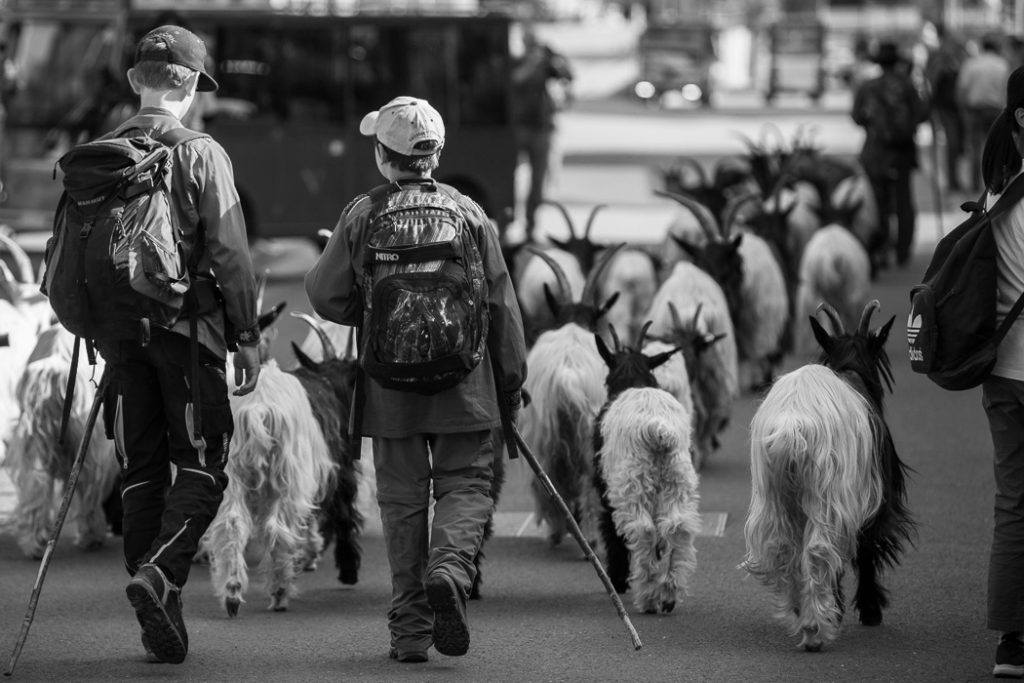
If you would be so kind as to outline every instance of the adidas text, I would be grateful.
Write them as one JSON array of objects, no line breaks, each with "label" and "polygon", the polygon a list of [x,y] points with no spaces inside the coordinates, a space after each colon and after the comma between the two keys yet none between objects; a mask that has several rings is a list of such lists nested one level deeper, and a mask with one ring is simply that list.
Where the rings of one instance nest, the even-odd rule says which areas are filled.
[{"label": "adidas text", "polygon": [[909,360],[912,362],[923,362],[924,360],[923,354],[921,350],[912,347],[909,351]]}]

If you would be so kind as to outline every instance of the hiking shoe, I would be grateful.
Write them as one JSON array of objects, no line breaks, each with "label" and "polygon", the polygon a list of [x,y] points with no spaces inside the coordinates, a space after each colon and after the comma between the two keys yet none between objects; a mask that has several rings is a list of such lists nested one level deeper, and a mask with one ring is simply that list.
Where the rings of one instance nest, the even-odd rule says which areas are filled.
[{"label": "hiking shoe", "polygon": [[1000,677],[1020,678],[1024,677],[1024,643],[1020,639],[1020,633],[1005,633],[1001,636],[996,653],[996,661],[993,671],[993,676]]},{"label": "hiking shoe", "polygon": [[159,567],[153,564],[143,564],[126,587],[126,593],[142,629],[142,640],[145,647],[158,661],[170,663],[180,663],[184,661],[188,648],[188,638],[181,612],[180,589],[169,581]]},{"label": "hiking shoe", "polygon": [[470,637],[465,609],[465,599],[453,580],[443,573],[438,572],[430,575],[425,582],[425,589],[428,603],[434,613],[433,626],[433,640],[435,648],[439,653],[450,656],[460,656],[466,654],[469,648]]},{"label": "hiking shoe", "polygon": [[401,663],[424,663],[428,661],[428,655],[426,651],[417,650],[402,652],[400,653],[397,648],[391,646],[389,653],[389,657]]}]

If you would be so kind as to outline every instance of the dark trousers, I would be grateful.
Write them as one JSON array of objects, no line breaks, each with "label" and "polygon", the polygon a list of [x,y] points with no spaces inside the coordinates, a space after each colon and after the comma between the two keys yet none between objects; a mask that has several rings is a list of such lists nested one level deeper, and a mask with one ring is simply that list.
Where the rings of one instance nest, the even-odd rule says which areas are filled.
[{"label": "dark trousers", "polygon": [[191,384],[190,345],[188,337],[165,331],[155,331],[146,348],[133,341],[101,343],[100,349],[111,377],[104,400],[104,418],[108,437],[115,441],[117,458],[122,468],[123,533],[125,566],[132,576],[142,563],[151,562],[159,565],[177,586],[185,585],[200,539],[218,511],[228,479],[224,471],[233,425],[227,393],[225,362],[200,345],[198,382],[200,390],[202,440],[194,444],[190,428],[193,413]]},{"label": "dark trousers", "polygon": [[896,215],[897,235],[895,245],[897,262],[902,265],[910,258],[914,238],[916,217],[916,210],[912,195],[911,180],[912,168],[905,169],[894,169],[884,174],[869,174],[869,180],[877,202],[879,227],[879,242],[872,251],[873,260],[879,251],[884,252],[892,245],[892,216]]},{"label": "dark trousers", "polygon": [[537,209],[544,198],[544,187],[548,172],[554,129],[542,127],[520,127],[516,129],[517,146],[521,155],[525,153],[530,169],[530,182],[525,204],[525,224],[527,239],[532,239],[535,223],[535,217]]},{"label": "dark trousers", "polygon": [[983,403],[989,423],[993,442],[995,490],[993,537],[988,576],[988,596],[987,625],[989,629],[1004,632],[1024,632],[1024,382],[992,376],[983,386]]},{"label": "dark trousers", "polygon": [[[446,573],[467,597],[476,576],[475,557],[481,545],[485,526],[493,510],[491,484],[496,453],[494,433],[490,430],[476,432],[424,435],[401,438],[373,437],[373,452],[384,539],[392,578],[392,600],[388,615],[391,644],[401,652],[426,649],[432,642],[433,615],[426,600],[424,581],[429,574],[437,571]],[[435,502],[433,522],[428,524],[429,500],[432,491]]]}]

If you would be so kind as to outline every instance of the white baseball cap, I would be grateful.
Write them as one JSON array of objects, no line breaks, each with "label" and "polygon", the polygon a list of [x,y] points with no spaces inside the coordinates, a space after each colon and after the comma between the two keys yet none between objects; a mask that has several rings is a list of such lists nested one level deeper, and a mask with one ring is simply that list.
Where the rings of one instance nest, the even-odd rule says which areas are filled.
[{"label": "white baseball cap", "polygon": [[439,113],[425,100],[407,96],[401,96],[395,98],[379,109],[366,114],[360,123],[359,132],[366,136],[375,136],[382,144],[400,154],[408,156],[426,156],[440,151],[444,145],[445,137],[444,123]]}]

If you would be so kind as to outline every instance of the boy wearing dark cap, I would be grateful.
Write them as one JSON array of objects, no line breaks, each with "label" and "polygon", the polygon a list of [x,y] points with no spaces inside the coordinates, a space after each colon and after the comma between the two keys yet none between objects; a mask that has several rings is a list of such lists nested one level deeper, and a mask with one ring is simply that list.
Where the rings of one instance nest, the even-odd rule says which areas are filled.
[{"label": "boy wearing dark cap", "polygon": [[[441,655],[465,655],[470,645],[465,603],[477,573],[474,561],[494,504],[491,495],[494,460],[502,454],[495,432],[500,423],[500,399],[514,413],[526,373],[526,350],[519,308],[501,252],[497,230],[475,202],[431,177],[446,139],[442,116],[425,100],[401,96],[363,118],[359,132],[374,139],[376,166],[388,183],[355,198],[344,210],[319,260],[306,276],[305,286],[314,310],[327,320],[361,328],[360,357],[366,372],[364,392],[357,392],[354,410],[362,410],[361,433],[372,437],[377,492],[394,591],[388,616],[391,644],[390,656],[400,662],[425,662],[431,643]],[[368,341],[383,338],[372,333],[377,286],[393,263],[402,263],[409,251],[425,246],[443,252],[450,244],[469,245],[479,258],[456,259],[482,287],[487,319],[484,328],[487,343],[466,376],[452,386],[428,393],[388,387],[370,374],[370,362],[378,360]],[[462,335],[446,333],[459,327],[448,314],[458,309],[458,297],[451,308],[426,304],[412,290],[390,296],[414,311],[411,324],[400,328],[399,355],[417,356]],[[413,276],[428,291],[436,261],[427,260]],[[438,207],[449,206],[458,218],[452,223],[432,222]],[[431,490],[435,501],[433,525],[427,525]],[[396,218],[395,206],[407,207],[412,218]],[[377,244],[380,231],[386,231],[395,241]],[[419,326],[416,319],[436,320],[442,332],[429,323]],[[405,220],[399,229],[393,221]]]},{"label": "boy wearing dark cap", "polygon": [[[188,653],[188,638],[181,610],[180,592],[187,580],[199,540],[217,513],[227,482],[224,467],[233,427],[225,376],[227,346],[238,344],[234,359],[236,395],[252,392],[259,376],[256,288],[245,225],[229,159],[222,147],[207,135],[187,138],[174,147],[170,197],[189,257],[193,294],[198,301],[223,301],[223,305],[193,306],[194,315],[185,315],[169,330],[153,326],[149,339],[97,342],[110,378],[104,397],[104,420],[122,468],[124,564],[132,577],[125,590],[142,629],[142,642],[148,653],[160,662],[181,663]],[[134,65],[126,74],[142,105],[139,112],[106,137],[161,136],[177,128],[199,91],[216,91],[217,83],[206,71],[206,48],[201,39],[181,27],[169,25],[150,30],[138,43]],[[198,421],[202,437],[192,432]],[[213,296],[198,297],[201,288]]]}]

